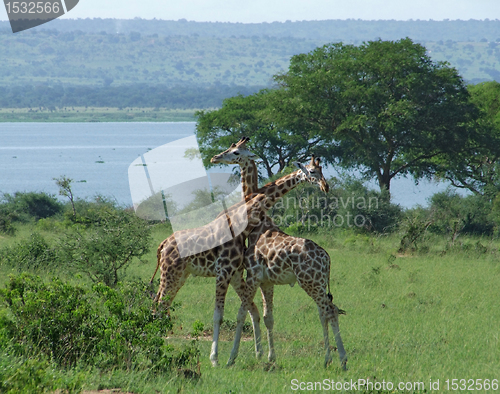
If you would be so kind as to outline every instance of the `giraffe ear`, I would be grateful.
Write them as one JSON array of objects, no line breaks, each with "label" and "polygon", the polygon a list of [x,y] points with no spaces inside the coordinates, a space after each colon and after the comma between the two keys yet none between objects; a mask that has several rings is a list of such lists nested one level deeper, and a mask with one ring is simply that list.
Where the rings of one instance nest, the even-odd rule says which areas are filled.
[{"label": "giraffe ear", "polygon": [[317,158],[315,162],[315,164],[318,168],[320,165],[320,160],[321,162],[320,158]]},{"label": "giraffe ear", "polygon": [[310,176],[310,173],[308,169],[301,163],[297,162],[293,162],[294,165],[302,171],[307,178],[311,177]]}]

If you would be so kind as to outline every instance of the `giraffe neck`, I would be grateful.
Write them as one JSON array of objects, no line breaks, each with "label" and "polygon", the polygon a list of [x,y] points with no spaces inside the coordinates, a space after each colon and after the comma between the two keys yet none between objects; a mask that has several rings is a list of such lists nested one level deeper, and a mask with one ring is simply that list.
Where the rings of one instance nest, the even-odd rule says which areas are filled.
[{"label": "giraffe neck", "polygon": [[282,197],[287,193],[292,190],[301,183],[305,182],[306,178],[302,172],[303,171],[298,170],[288,175],[282,177],[272,182],[270,182],[259,189],[258,190],[259,193],[264,193],[269,199],[272,204],[275,204],[277,200]]},{"label": "giraffe neck", "polygon": [[243,195],[246,196],[256,192],[258,188],[258,175],[257,168],[253,160],[246,160],[239,163],[241,175],[241,179]]}]

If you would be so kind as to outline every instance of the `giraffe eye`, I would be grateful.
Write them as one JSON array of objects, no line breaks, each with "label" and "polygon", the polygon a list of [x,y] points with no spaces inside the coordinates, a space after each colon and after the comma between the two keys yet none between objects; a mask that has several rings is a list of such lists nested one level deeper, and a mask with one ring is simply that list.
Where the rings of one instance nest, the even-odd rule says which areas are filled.
[{"label": "giraffe eye", "polygon": [[234,152],[233,151],[234,155],[239,155],[239,152]]}]

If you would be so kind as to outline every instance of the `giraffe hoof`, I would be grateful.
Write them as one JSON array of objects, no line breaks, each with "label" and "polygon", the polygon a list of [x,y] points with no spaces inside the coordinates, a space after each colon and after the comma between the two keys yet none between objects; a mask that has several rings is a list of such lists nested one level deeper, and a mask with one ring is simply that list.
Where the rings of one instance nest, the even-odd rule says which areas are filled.
[{"label": "giraffe hoof", "polygon": [[229,359],[226,365],[226,367],[230,367],[234,365],[235,364],[235,360],[234,359],[230,359],[230,361]]}]

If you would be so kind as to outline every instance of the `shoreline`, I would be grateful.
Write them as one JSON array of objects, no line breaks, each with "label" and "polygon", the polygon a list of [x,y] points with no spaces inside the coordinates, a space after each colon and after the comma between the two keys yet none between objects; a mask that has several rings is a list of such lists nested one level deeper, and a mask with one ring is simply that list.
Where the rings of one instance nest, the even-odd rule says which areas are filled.
[{"label": "shoreline", "polygon": [[22,108],[0,108],[0,123],[43,122],[60,122],[64,123],[83,122],[187,122],[192,122],[196,121],[195,113],[197,109],[181,109],[147,108],[130,107],[124,108],[102,107],[72,107],[61,109],[51,110],[43,108],[42,109]]}]

